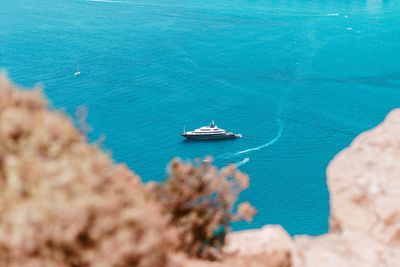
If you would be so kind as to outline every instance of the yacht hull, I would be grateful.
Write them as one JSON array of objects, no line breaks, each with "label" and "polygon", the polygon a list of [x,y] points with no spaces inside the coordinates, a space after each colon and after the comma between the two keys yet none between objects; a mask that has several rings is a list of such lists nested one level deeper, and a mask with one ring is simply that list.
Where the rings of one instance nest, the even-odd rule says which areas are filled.
[{"label": "yacht hull", "polygon": [[205,134],[198,135],[194,134],[182,134],[182,136],[188,139],[193,140],[220,140],[233,139],[240,138],[241,136],[237,134],[220,134],[222,135],[214,134],[209,134],[211,135]]}]

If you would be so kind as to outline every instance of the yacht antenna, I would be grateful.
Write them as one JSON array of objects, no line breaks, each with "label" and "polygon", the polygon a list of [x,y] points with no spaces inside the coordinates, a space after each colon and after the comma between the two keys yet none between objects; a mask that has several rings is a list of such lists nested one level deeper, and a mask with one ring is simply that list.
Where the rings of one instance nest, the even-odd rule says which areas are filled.
[{"label": "yacht antenna", "polygon": [[210,125],[211,128],[214,128],[216,126],[214,122],[214,121],[213,119]]},{"label": "yacht antenna", "polygon": [[186,133],[185,126],[183,128],[183,133],[185,134]]}]

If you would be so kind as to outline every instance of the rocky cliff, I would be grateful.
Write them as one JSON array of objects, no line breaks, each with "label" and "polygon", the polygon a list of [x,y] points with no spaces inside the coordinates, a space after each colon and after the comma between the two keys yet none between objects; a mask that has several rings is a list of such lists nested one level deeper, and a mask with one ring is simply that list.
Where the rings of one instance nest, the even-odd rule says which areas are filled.
[{"label": "rocky cliff", "polygon": [[[394,267],[400,266],[400,110],[394,110],[387,117],[384,122],[375,128],[358,136],[349,147],[340,152],[329,164],[327,172],[327,179],[330,195],[330,233],[316,237],[304,236],[296,236],[292,239],[280,226],[266,226],[262,229],[239,232],[230,234],[225,251],[226,255],[230,255],[224,263],[215,264],[215,266],[280,267]],[[187,266],[212,266],[206,265],[189,263]]]}]

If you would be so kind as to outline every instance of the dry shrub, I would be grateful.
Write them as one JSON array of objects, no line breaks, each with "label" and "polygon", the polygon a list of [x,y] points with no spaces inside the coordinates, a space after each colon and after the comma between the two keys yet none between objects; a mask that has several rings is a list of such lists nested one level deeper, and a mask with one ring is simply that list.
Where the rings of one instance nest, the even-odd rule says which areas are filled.
[{"label": "dry shrub", "polygon": [[25,266],[29,267],[62,266],[82,267],[87,266],[123,266],[160,267],[165,266],[168,246],[165,220],[161,214],[159,204],[149,198],[138,178],[123,165],[114,165],[108,155],[101,152],[97,146],[87,144],[83,136],[66,116],[59,112],[50,112],[40,90],[25,91],[17,89],[2,75],[0,79],[0,266]]},{"label": "dry shrub", "polygon": [[85,106],[80,106],[76,109],[75,114],[76,119],[77,123],[78,129],[86,138],[88,135],[92,130],[87,121],[88,115],[88,108]]},{"label": "dry shrub", "polygon": [[183,251],[190,256],[208,259],[217,259],[221,258],[221,250],[225,240],[225,236],[229,230],[230,221],[243,219],[250,220],[255,213],[255,209],[248,203],[239,206],[239,211],[237,215],[232,212],[239,193],[243,190],[248,187],[248,177],[239,171],[232,165],[219,170],[209,164],[209,160],[204,161],[204,163],[195,165],[182,163],[178,160],[174,160],[170,165],[168,178],[164,183],[151,186],[153,191],[164,208],[164,213],[168,215],[170,224],[177,232],[178,240],[178,250]]},{"label": "dry shrub", "polygon": [[103,153],[96,145],[86,143],[86,110],[81,115],[81,131],[77,130],[70,119],[61,112],[49,111],[47,102],[43,97],[40,90],[20,90],[10,83],[3,74],[0,78],[0,266],[56,267],[123,267],[127,266],[150,267],[163,267],[168,265],[168,255],[173,249],[197,257],[212,259],[220,258],[225,236],[232,220],[251,219],[256,211],[247,202],[239,206],[237,215],[231,212],[240,191],[248,187],[248,177],[231,166],[218,170],[207,163],[194,166],[173,161],[170,166],[170,174],[165,183],[153,186],[151,190],[145,189],[137,176],[130,172],[125,165],[115,165],[107,154]]}]

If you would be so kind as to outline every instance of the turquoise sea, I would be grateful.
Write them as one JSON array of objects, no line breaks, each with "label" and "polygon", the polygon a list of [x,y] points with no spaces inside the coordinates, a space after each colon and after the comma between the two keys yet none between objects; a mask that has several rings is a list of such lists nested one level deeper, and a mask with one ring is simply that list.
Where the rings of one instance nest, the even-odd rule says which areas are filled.
[{"label": "turquoise sea", "polygon": [[[94,130],[90,134],[91,141],[106,136],[103,147],[111,152],[115,161],[127,163],[144,181],[165,179],[167,162],[175,156],[187,159],[213,155],[218,166],[234,163],[251,176],[251,186],[240,198],[252,202],[259,212],[252,224],[240,223],[235,225],[236,230],[259,227],[267,223],[280,223],[292,234],[321,234],[328,230],[329,200],[325,172],[328,162],[358,134],[380,122],[388,112],[400,104],[400,1],[379,0],[339,1],[169,0],[0,0],[0,68],[5,68],[14,81],[27,87],[41,82],[54,107],[61,108],[73,116],[77,107],[84,105],[89,109],[88,121]],[[212,142],[184,142],[179,135],[184,125],[188,129],[208,124],[213,118],[220,127],[242,133],[244,138],[232,141]],[[73,75],[78,65],[82,74],[78,78]]]}]

